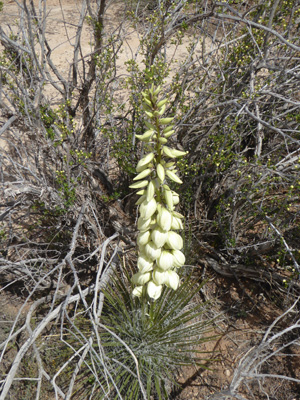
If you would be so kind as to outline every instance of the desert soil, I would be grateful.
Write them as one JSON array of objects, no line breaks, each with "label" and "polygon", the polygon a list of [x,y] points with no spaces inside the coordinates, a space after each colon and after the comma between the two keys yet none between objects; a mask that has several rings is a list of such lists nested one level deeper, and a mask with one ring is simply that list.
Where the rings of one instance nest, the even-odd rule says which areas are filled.
[{"label": "desert soil", "polygon": [[[178,379],[181,387],[174,391],[173,398],[183,400],[207,400],[212,393],[224,389],[230,384],[234,371],[243,355],[254,345],[258,342],[266,328],[280,313],[280,309],[269,299],[265,298],[258,288],[248,291],[235,280],[225,280],[212,273],[208,275],[211,281],[205,289],[208,300],[212,300],[214,313],[222,314],[221,322],[215,325],[213,334],[220,335],[214,341],[206,343],[202,350],[212,352],[209,357],[215,360],[210,365],[210,370],[205,370],[196,367],[183,369],[179,372]],[[52,60],[62,74],[67,75],[69,71],[74,42],[76,25],[81,7],[81,1],[71,0],[47,0],[48,14],[47,36],[50,43],[54,48],[52,55]],[[5,337],[19,311],[21,304],[16,295],[2,292],[0,296],[0,341]],[[125,24],[126,39],[123,46],[123,50],[118,60],[118,67],[122,73],[126,75],[125,62],[134,57],[139,46],[139,34],[131,27]],[[14,32],[16,28],[18,19],[17,9],[14,1],[4,0],[4,10],[0,15],[0,25],[9,25]],[[300,400],[300,396],[295,389],[287,388],[284,383],[275,387],[269,386],[270,393],[274,393],[274,398],[284,400]],[[112,4],[109,9],[106,24],[108,30],[113,31],[123,17],[122,5]],[[92,45],[91,28],[87,22],[84,27],[82,45],[84,57],[92,52]],[[177,49],[177,58],[182,59],[187,55],[186,42]],[[54,103],[58,100],[55,93],[49,87],[49,98]],[[173,54],[174,49],[171,45],[168,50],[170,58]],[[300,367],[293,372],[300,377]],[[284,374],[287,367],[283,366],[281,373]],[[259,400],[267,397],[254,397],[255,400]],[[249,300],[250,295],[254,299],[254,303]],[[26,308],[21,312],[26,316]],[[252,282],[248,282],[250,287]]]}]

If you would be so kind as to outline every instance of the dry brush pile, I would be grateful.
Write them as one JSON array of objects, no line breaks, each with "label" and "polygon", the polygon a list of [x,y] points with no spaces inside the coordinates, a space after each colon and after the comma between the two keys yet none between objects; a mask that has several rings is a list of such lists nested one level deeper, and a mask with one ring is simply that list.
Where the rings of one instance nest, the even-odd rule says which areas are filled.
[{"label": "dry brush pile", "polygon": [[[299,42],[300,7],[296,0],[272,0],[268,2],[165,0],[151,2],[91,0],[75,1],[76,19],[68,20],[63,12],[64,1],[60,2],[63,20],[72,55],[64,71],[60,70],[53,56],[56,46],[51,40],[51,2],[25,0],[0,3],[0,83],[1,126],[0,131],[0,272],[2,293],[17,293],[22,305],[14,321],[10,324],[0,348],[0,400],[17,398],[17,391],[25,398],[71,398],[168,398],[174,385],[173,376],[181,364],[206,364],[205,356],[199,357],[193,347],[209,337],[208,331],[216,315],[197,295],[203,285],[192,280],[199,278],[194,266],[201,266],[203,271],[250,282],[272,300],[282,303],[283,316],[273,323],[237,365],[231,384],[225,391],[215,390],[213,399],[240,398],[255,393],[256,398],[270,398],[265,385],[268,379],[289,381],[287,399],[299,390],[299,377],[270,372],[271,360],[299,357],[299,239],[300,141]],[[178,211],[186,217],[182,231],[187,268],[181,275],[182,284],[176,292],[165,288],[159,301],[142,303],[131,297],[133,285],[129,278],[137,269],[136,236],[137,198],[129,187],[136,173],[136,165],[143,155],[145,143],[137,140],[148,131],[143,92],[152,87],[162,86],[161,98],[166,98],[164,113],[173,118],[174,132],[169,139],[170,146],[184,155],[177,162],[178,182],[174,178],[168,190],[182,199]],[[118,60],[129,40],[129,33],[135,32],[139,45],[121,68]],[[86,30],[91,34],[91,51],[87,54],[83,48],[83,35]],[[109,24],[116,9],[124,18]],[[178,287],[177,278],[167,285]]]}]

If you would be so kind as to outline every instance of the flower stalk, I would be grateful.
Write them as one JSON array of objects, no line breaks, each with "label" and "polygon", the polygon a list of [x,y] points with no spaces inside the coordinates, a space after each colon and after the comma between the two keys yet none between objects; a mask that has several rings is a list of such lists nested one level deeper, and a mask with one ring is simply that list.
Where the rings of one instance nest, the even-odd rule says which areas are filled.
[{"label": "flower stalk", "polygon": [[174,231],[183,229],[183,216],[174,210],[179,201],[179,195],[169,187],[168,180],[181,184],[181,180],[178,176],[174,159],[184,156],[188,153],[166,146],[168,139],[174,134],[173,117],[163,117],[166,107],[167,99],[158,100],[158,96],[161,90],[160,86],[156,90],[153,86],[142,94],[144,99],[143,107],[147,117],[145,124],[148,130],[144,134],[135,136],[144,143],[150,152],[139,161],[136,167],[137,174],[130,188],[135,189],[141,189],[137,193],[140,197],[136,204],[139,205],[138,234],[137,240],[138,252],[138,272],[132,277],[132,281],[136,286],[133,291],[133,295],[139,297],[146,293],[151,298],[155,300],[159,298],[164,284],[175,290],[179,287],[179,277],[176,270],[185,264],[185,257],[182,251],[183,241],[180,235]]}]

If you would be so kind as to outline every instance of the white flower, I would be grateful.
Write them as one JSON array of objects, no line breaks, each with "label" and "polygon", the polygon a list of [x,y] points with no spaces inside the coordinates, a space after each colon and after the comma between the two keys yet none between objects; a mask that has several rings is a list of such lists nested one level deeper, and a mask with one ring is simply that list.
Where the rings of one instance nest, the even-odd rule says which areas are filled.
[{"label": "white flower", "polygon": [[153,268],[153,261],[149,259],[145,256],[144,255],[140,255],[138,258],[138,263],[137,261],[139,271],[142,273],[148,272],[152,270]]},{"label": "white flower", "polygon": [[165,243],[167,239],[167,236],[168,232],[163,231],[162,228],[158,227],[157,228],[153,230],[151,234],[151,238],[154,244],[158,247],[162,247]]},{"label": "white flower", "polygon": [[148,230],[149,227],[151,222],[151,218],[145,220],[143,217],[140,217],[138,220],[138,229],[140,232],[144,232],[144,231]]},{"label": "white flower", "polygon": [[143,285],[147,283],[151,278],[151,273],[149,272],[144,273],[138,272],[132,276],[132,282],[136,285]]},{"label": "white flower", "polygon": [[178,229],[183,229],[183,225],[181,219],[177,217],[175,217],[173,216],[171,227],[171,229],[177,230]]},{"label": "white flower", "polygon": [[165,284],[165,282],[169,279],[166,271],[160,270],[159,268],[155,268],[155,269],[152,274],[152,277],[153,281],[156,285],[160,285]]},{"label": "white flower", "polygon": [[[135,203],[135,205],[140,205],[145,201],[146,197],[146,195],[141,195],[141,196]],[[146,190],[143,190],[143,194],[145,191]]]},{"label": "white flower", "polygon": [[174,290],[178,290],[177,289],[179,285],[179,277],[177,273],[174,271],[170,270],[165,273],[166,274],[165,281],[165,285]]},{"label": "white flower", "polygon": [[174,250],[181,250],[183,247],[183,241],[180,235],[172,231],[171,230],[168,234],[167,240],[166,242],[169,247]]},{"label": "white flower", "polygon": [[161,252],[161,254],[157,260],[157,266],[161,269],[165,271],[168,270],[173,267],[174,262],[174,258],[170,251],[167,251],[165,250]]},{"label": "white flower", "polygon": [[143,286],[138,286],[134,288],[132,292],[132,295],[137,297],[141,297],[142,295],[143,290]]},{"label": "white flower", "polygon": [[137,240],[138,247],[139,246],[143,246],[147,244],[149,242],[150,238],[150,231],[144,231],[146,232],[142,232],[138,235]]},{"label": "white flower", "polygon": [[155,199],[153,198],[149,201],[148,201],[145,199],[142,203],[140,207],[140,214],[145,220],[151,218],[152,216],[155,212],[157,208],[157,204]]},{"label": "white flower", "polygon": [[161,252],[161,248],[157,247],[151,240],[145,247],[145,253],[148,258],[152,260],[155,260],[160,256]]},{"label": "white flower", "polygon": [[152,281],[150,281],[147,286],[147,292],[150,298],[154,299],[155,300],[159,298],[161,294],[162,290],[162,285],[157,285]]},{"label": "white flower", "polygon": [[179,250],[172,250],[172,252],[174,259],[174,266],[178,268],[185,264],[185,257],[183,253]]},{"label": "white flower", "polygon": [[172,220],[172,216],[171,214],[166,208],[162,207],[158,214],[157,218],[157,222],[161,228],[165,231],[169,231],[171,228]]}]

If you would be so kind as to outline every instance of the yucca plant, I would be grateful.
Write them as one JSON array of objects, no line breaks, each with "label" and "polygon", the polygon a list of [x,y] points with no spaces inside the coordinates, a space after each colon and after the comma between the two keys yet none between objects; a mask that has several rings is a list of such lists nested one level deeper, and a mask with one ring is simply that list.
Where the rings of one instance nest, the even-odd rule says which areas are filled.
[{"label": "yucca plant", "polygon": [[176,211],[176,206],[179,202],[179,195],[169,187],[169,183],[183,183],[177,174],[176,163],[174,159],[185,156],[187,152],[178,150],[167,146],[168,140],[175,132],[172,117],[163,117],[168,99],[159,100],[158,96],[161,91],[161,86],[155,89],[153,83],[151,88],[142,93],[145,116],[144,122],[148,130],[142,135],[135,136],[144,143],[144,150],[150,151],[140,159],[136,167],[137,175],[134,179],[135,183],[129,186],[133,189],[141,189],[136,193],[141,196],[136,203],[139,207],[140,216],[137,223],[139,234],[137,238],[138,256],[138,272],[132,277],[132,281],[136,286],[133,291],[133,296],[142,297],[146,295],[155,300],[159,298],[164,284],[175,291],[180,283],[177,269],[184,265],[186,256],[182,253],[183,243],[182,237],[174,231],[183,229],[182,219],[185,217]]},{"label": "yucca plant", "polygon": [[[189,277],[185,278],[176,292],[164,286],[161,296],[155,301],[148,301],[146,296],[138,298],[132,296],[132,285],[126,272],[124,279],[117,275],[105,291],[105,300],[101,320],[101,342],[106,357],[109,361],[109,373],[111,380],[106,379],[101,382],[106,393],[110,393],[109,398],[115,399],[120,398],[137,400],[142,398],[167,399],[171,388],[175,384],[174,377],[175,372],[183,365],[201,365],[208,360],[198,345],[213,338],[207,333],[211,331],[212,319],[205,318],[204,314],[207,310],[207,304],[199,302],[197,295],[202,285]],[[104,398],[104,394],[98,398]]]}]

